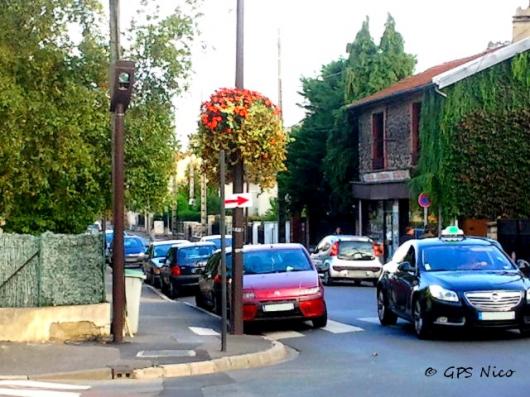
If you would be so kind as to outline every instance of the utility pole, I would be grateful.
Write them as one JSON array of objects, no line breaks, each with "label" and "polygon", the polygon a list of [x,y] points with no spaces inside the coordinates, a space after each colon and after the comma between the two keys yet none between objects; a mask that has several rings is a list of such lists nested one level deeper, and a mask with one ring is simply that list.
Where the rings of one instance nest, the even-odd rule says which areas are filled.
[{"label": "utility pole", "polygon": [[[278,240],[281,244],[286,242],[286,237],[285,222],[286,218],[285,209],[285,193],[283,189],[277,178],[277,198],[278,220]],[[282,98],[283,96],[282,88],[281,65],[281,32],[278,28],[277,50],[278,72],[278,105],[282,112],[282,120],[283,118]],[[284,128],[283,125],[283,119],[282,122],[282,128]]]},{"label": "utility pole", "polygon": [[[118,129],[122,128],[123,117],[118,116],[119,114],[123,115],[123,107],[120,106],[116,112],[112,113],[112,172],[113,218],[114,229],[113,236],[113,251],[112,262],[113,266],[112,303],[113,312],[111,328],[112,334],[116,343],[121,343],[123,339],[123,333],[125,318],[125,281],[124,277],[123,218],[123,174],[116,165],[123,161],[122,148],[123,141],[116,135],[124,135],[115,133]],[[112,84],[112,78],[113,74],[112,67],[121,57],[120,51],[119,34],[119,0],[109,0],[110,30],[110,61],[109,78]]]},{"label": "utility pole", "polygon": [[[239,335],[243,334],[243,312],[242,298],[243,276],[243,258],[242,251],[244,234],[243,223],[243,208],[235,208],[233,211],[233,227],[232,231],[233,239],[232,251],[233,267],[231,289],[232,295],[230,317],[231,333],[235,335]],[[236,52],[236,71],[235,82],[236,88],[240,89],[244,88],[244,4],[244,0],[237,0]],[[244,169],[241,154],[239,154],[236,163],[233,167],[233,194],[243,193],[244,177]],[[225,188],[222,185],[221,189]]]}]

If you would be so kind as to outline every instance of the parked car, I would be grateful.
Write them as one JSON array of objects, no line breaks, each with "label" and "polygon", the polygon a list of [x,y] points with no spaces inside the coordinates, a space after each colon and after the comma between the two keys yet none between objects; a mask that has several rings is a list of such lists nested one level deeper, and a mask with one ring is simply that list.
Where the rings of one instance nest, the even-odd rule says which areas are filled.
[{"label": "parked car", "polygon": [[208,259],[215,250],[215,244],[208,242],[196,242],[174,245],[168,250],[164,263],[160,270],[161,290],[171,298],[175,298],[179,296],[182,289],[185,288],[197,287],[198,283],[199,275],[204,268]]},{"label": "parked car", "polygon": [[[221,247],[221,235],[211,235],[207,236],[203,236],[200,241],[206,241],[214,243],[216,247],[216,249],[220,249]],[[226,247],[231,247],[232,245],[232,236],[230,235],[225,235],[225,241]]]},{"label": "parked car", "polygon": [[[143,241],[139,238],[135,236],[124,236],[124,264],[125,268],[142,268],[145,255],[145,247]],[[111,242],[110,251],[110,258],[112,258],[112,253],[113,247]]]},{"label": "parked car", "polygon": [[[310,259],[309,255],[303,246],[299,244],[274,244],[270,245],[249,245],[243,247],[244,274],[243,279],[243,319],[246,323],[257,321],[295,319],[312,321],[314,327],[324,327],[327,323],[327,313],[323,287],[316,270]],[[216,252],[209,260],[199,279],[199,289],[196,295],[196,302],[198,306],[210,309],[217,313],[221,313],[221,292],[222,288],[221,275],[221,252]],[[227,268],[227,278],[231,277],[231,250],[227,250],[226,260]]]},{"label": "parked car", "polygon": [[321,240],[310,257],[320,273],[325,285],[329,285],[338,280],[348,280],[358,284],[362,281],[370,281],[375,285],[381,273],[382,267],[382,263],[376,255],[374,248],[374,241],[367,237],[347,235],[330,235],[325,237]]},{"label": "parked car", "polygon": [[150,243],[147,249],[143,264],[143,269],[146,276],[146,282],[159,288],[161,287],[160,278],[160,270],[164,263],[168,252],[171,247],[175,245],[190,243],[188,240],[163,240],[161,241],[155,241]]},{"label": "parked car", "polygon": [[435,327],[472,327],[517,328],[526,334],[530,328],[530,282],[520,271],[504,251],[500,250],[496,243],[480,238],[466,237],[460,229],[451,227],[444,230],[440,238],[430,238],[408,242],[405,255],[392,258],[396,263],[386,266],[377,286],[377,304],[379,320],[382,325],[395,324],[398,316],[414,323],[415,332],[419,338],[429,337]]},{"label": "parked car", "polygon": [[[110,264],[112,260],[111,246],[112,244],[114,232],[113,230],[106,230],[105,233],[105,258],[106,262]],[[128,236],[127,232],[124,231],[124,237]]]}]

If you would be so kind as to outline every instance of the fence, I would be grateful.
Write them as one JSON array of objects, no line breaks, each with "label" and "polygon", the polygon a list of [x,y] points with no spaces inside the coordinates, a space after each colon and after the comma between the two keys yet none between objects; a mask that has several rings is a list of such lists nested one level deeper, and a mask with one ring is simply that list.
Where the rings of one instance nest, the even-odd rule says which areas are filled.
[{"label": "fence", "polygon": [[105,301],[103,242],[101,235],[58,235],[50,233],[46,233],[38,237],[25,235],[5,234],[0,234],[0,307],[28,307],[95,304]]}]

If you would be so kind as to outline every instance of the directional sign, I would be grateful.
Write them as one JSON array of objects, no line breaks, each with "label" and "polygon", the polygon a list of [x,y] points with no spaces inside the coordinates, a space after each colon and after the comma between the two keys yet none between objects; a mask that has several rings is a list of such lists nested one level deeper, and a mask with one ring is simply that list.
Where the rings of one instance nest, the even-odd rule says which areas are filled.
[{"label": "directional sign", "polygon": [[226,209],[235,208],[240,208],[251,207],[252,205],[252,198],[250,193],[236,193],[238,194],[227,195],[224,202],[225,203],[225,207]]}]

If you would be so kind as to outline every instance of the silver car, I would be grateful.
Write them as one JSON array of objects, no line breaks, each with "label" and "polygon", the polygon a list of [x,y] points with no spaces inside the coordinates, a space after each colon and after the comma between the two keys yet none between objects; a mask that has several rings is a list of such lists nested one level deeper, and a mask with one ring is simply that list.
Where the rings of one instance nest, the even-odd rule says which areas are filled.
[{"label": "silver car", "polygon": [[324,284],[329,285],[338,280],[346,280],[353,281],[357,286],[362,281],[370,281],[375,285],[382,271],[382,266],[381,262],[374,252],[374,241],[367,237],[347,235],[329,235],[321,240],[314,251],[311,255],[311,259],[317,268]]}]

